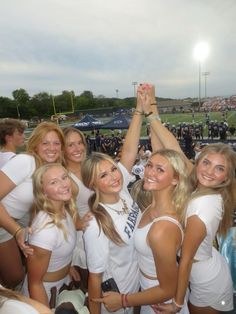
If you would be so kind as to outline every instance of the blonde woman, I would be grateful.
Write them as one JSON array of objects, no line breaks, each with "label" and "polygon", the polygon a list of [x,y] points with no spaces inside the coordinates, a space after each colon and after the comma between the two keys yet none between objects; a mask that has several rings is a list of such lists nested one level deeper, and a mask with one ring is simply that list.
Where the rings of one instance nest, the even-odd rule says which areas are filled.
[{"label": "blonde woman", "polygon": [[57,162],[61,162],[61,151],[64,146],[64,137],[61,129],[54,123],[43,122],[35,128],[30,137],[27,144],[26,153],[17,155],[5,164],[0,171],[0,180],[1,184],[0,189],[0,243],[0,282],[6,286],[12,288],[21,282],[24,276],[24,271],[22,265],[20,253],[17,244],[26,256],[32,254],[32,250],[24,243],[24,228],[20,223],[20,219],[29,214],[33,203],[32,176],[35,170],[41,165],[45,163]]},{"label": "blonde woman", "polygon": [[[147,90],[141,86],[139,86],[137,97],[137,105],[124,142],[120,161],[118,164],[108,155],[101,153],[94,153],[90,156],[82,163],[81,172],[82,180],[85,186],[94,192],[89,201],[89,205],[94,217],[90,222],[84,233],[85,245],[89,275],[88,285],[89,303],[89,309],[92,314],[99,313],[106,313],[107,311],[104,306],[94,301],[102,295],[102,290],[111,289],[118,289],[124,293],[133,293],[138,291],[139,287],[139,273],[136,253],[134,246],[134,233],[140,220],[141,214],[140,210],[129,194],[127,187],[132,178],[131,171],[136,158],[142,121],[142,116],[140,112],[142,108],[142,102],[147,101]],[[122,309],[116,313],[124,313],[124,309]],[[127,312],[133,312],[132,307]]]},{"label": "blonde woman", "polygon": [[169,311],[173,313],[179,312],[184,304],[184,300],[187,287],[190,285],[189,308],[191,314],[217,314],[221,311],[228,311],[233,309],[233,288],[229,268],[226,261],[213,246],[213,242],[217,233],[225,236],[232,223],[232,214],[235,207],[236,199],[235,186],[236,188],[235,176],[236,158],[235,153],[229,145],[225,144],[212,144],[203,148],[194,165],[189,161],[182,151],[177,140],[160,122],[160,118],[156,110],[156,106],[144,103],[144,110],[150,111],[149,120],[152,128],[163,147],[175,149],[181,153],[187,164],[186,172],[191,173],[190,178],[190,189],[191,195],[188,201],[185,216],[185,235],[181,253],[176,294],[171,305],[158,306],[158,310]]},{"label": "blonde woman", "polygon": [[34,249],[34,255],[27,257],[27,275],[25,279],[22,292],[27,295],[28,290],[30,297],[48,306],[49,306],[50,293],[51,287],[56,287],[58,292],[62,284],[68,284],[70,280],[69,274],[73,251],[75,246],[76,236],[76,228],[77,210],[75,204],[75,196],[73,196],[72,181],[66,169],[61,164],[46,164],[37,169],[33,176],[34,209],[35,209],[31,226],[32,232],[29,241],[30,246]]}]

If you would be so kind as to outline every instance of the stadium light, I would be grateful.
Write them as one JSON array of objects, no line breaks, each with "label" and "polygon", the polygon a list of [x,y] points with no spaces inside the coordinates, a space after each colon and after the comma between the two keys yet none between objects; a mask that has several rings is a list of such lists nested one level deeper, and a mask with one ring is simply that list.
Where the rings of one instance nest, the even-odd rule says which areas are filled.
[{"label": "stadium light", "polygon": [[205,61],[209,54],[209,47],[207,43],[205,42],[201,42],[197,44],[194,49],[194,58],[198,61],[199,71],[199,105],[199,109],[200,111],[201,103],[201,74],[202,76],[201,70],[201,66],[204,61]]}]

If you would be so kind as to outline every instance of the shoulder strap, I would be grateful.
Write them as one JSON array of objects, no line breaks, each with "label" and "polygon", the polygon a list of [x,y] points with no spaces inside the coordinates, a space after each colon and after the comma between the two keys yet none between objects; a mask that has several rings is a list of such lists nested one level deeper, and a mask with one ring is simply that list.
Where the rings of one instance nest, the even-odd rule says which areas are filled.
[{"label": "shoulder strap", "polygon": [[181,239],[182,237],[181,244],[182,244],[184,236],[184,232],[182,226],[178,220],[170,216],[161,216],[156,218],[153,220],[153,224],[155,222],[162,221],[166,221],[164,220],[171,222],[175,224],[179,227],[181,234]]}]

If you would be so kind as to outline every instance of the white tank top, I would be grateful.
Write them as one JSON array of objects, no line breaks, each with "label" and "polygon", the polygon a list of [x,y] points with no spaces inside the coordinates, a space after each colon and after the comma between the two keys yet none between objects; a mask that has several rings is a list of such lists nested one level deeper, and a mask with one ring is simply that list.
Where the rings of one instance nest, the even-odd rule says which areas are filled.
[{"label": "white tank top", "polygon": [[181,244],[182,244],[184,236],[183,228],[182,227],[178,220],[172,217],[168,216],[163,216],[156,218],[151,222],[145,226],[141,228],[137,228],[135,234],[135,247],[138,253],[138,259],[139,269],[145,274],[152,277],[157,277],[155,264],[151,248],[147,245],[147,235],[153,223],[160,221],[164,221],[163,220],[171,222],[177,225],[180,230],[181,234]]}]

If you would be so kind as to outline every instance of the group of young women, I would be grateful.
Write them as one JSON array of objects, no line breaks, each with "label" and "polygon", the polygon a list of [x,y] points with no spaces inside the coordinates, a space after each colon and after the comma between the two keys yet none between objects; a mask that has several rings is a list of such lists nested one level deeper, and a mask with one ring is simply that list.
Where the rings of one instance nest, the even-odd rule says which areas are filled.
[{"label": "group of young women", "polygon": [[[0,171],[0,200],[0,283],[12,289],[24,279],[22,292],[49,307],[50,289],[55,286],[59,289],[64,284],[69,282],[71,276],[78,280],[78,267],[86,285],[88,268],[88,283],[89,309],[91,313],[105,313],[110,310],[117,313],[132,312],[135,306],[141,306],[141,313],[170,312],[214,314],[232,309],[232,282],[227,264],[223,257],[213,248],[212,243],[217,232],[225,235],[231,223],[231,214],[235,204],[235,154],[227,144],[208,145],[201,153],[194,165],[186,158],[174,136],[161,124],[157,109],[154,87],[149,84],[140,84],[137,93],[137,105],[127,132],[119,164],[107,155],[95,152],[86,158],[86,143],[82,132],[72,128],[61,130],[56,124],[43,122],[33,132],[27,144],[26,153],[15,155]],[[143,181],[138,186],[139,190],[131,195],[127,188],[131,178],[131,171],[136,159],[143,115],[150,121],[153,153],[149,159],[145,168]],[[25,277],[18,246],[26,257],[27,276]],[[22,220],[31,213],[30,229],[22,227]],[[29,243],[23,240],[28,230],[30,234]],[[140,204],[140,195],[148,199]],[[114,289],[118,292],[106,292],[106,289]],[[148,204],[142,212],[143,203]]]}]

